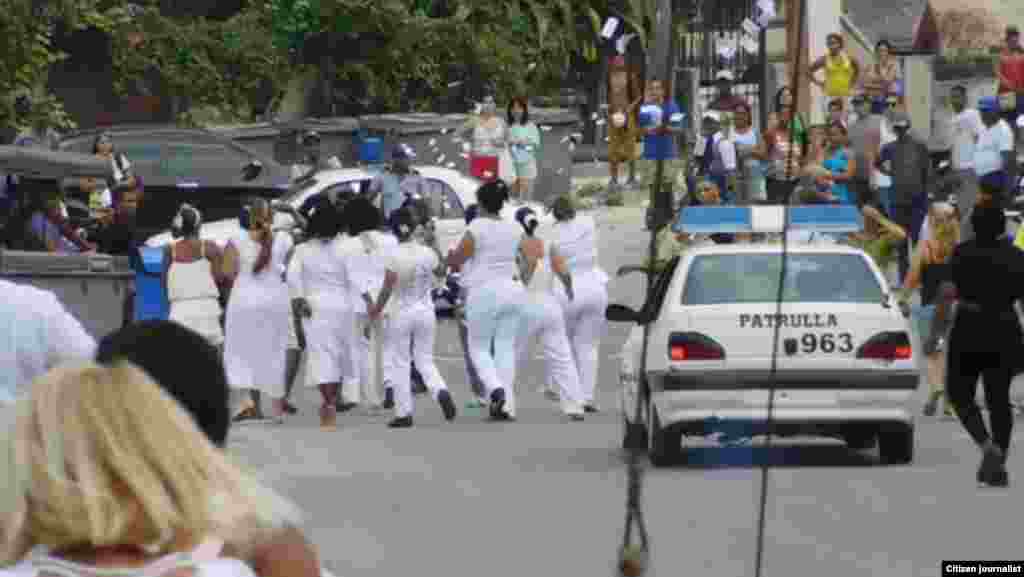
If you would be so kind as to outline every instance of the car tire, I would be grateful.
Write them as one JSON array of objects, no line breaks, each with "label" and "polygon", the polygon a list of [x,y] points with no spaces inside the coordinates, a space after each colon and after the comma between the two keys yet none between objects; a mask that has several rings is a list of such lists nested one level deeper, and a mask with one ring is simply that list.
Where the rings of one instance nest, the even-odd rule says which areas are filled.
[{"label": "car tire", "polygon": [[682,439],[682,431],[662,428],[656,409],[652,406],[651,410],[649,439],[650,443],[649,456],[651,463],[656,467],[665,467],[681,463],[683,452],[681,447]]},{"label": "car tire", "polygon": [[913,461],[914,447],[914,428],[911,426],[888,429],[883,429],[878,432],[879,452],[882,462],[886,464],[909,464]]}]

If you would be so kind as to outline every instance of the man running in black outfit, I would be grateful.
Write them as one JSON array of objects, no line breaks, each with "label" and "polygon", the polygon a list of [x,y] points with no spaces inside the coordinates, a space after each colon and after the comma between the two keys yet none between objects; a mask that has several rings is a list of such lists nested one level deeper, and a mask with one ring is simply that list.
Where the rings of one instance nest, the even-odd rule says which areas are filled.
[{"label": "man running in black outfit", "polygon": [[[977,481],[983,485],[1004,487],[1009,484],[1005,463],[1011,439],[1013,419],[1009,393],[1016,358],[1020,353],[1022,332],[1013,303],[1024,296],[1024,254],[1003,237],[1005,222],[1001,203],[997,202],[992,205],[977,205],[970,220],[976,237],[955,247],[951,261],[952,277],[958,301],[956,314],[948,344],[947,392],[963,426],[982,450],[983,458],[977,474]],[[978,377],[983,375],[986,401],[990,414],[991,436],[975,401]]]}]

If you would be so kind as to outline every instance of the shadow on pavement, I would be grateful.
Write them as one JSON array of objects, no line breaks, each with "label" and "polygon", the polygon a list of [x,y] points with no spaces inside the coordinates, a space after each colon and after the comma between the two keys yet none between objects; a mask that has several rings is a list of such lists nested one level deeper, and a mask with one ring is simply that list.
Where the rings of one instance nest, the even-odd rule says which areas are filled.
[{"label": "shadow on pavement", "polygon": [[841,444],[828,445],[785,445],[768,447],[753,445],[703,447],[695,448],[685,448],[680,459],[672,466],[678,468],[712,469],[756,467],[769,466],[779,468],[806,467],[863,467],[881,464],[875,450],[854,451]]}]

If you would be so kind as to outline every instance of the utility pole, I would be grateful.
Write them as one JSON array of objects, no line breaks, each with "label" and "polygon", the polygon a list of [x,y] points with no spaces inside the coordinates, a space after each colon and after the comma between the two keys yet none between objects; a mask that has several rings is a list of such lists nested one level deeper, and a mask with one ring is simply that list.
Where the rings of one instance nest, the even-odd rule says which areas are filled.
[{"label": "utility pole", "polygon": [[[659,0],[655,18],[654,34],[655,40],[650,60],[648,65],[653,74],[647,76],[661,79],[667,91],[666,98],[674,100],[675,87],[674,76],[674,59],[672,38],[673,32],[673,0]],[[672,219],[675,210],[672,186],[664,187],[664,160],[658,160],[656,164],[655,181],[651,191],[650,205],[654,211],[652,230],[657,231]],[[667,127],[669,123],[669,115],[665,114],[662,118],[663,126]]]}]

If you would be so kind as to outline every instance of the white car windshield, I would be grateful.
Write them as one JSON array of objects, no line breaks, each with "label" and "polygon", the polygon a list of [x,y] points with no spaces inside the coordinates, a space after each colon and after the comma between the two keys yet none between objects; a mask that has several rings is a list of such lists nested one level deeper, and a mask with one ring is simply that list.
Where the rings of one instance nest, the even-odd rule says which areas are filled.
[{"label": "white car windshield", "polygon": [[[782,260],[782,253],[748,253],[744,254],[713,254],[696,256],[688,271],[682,297],[682,305],[716,305],[736,303],[774,303],[777,299]],[[786,283],[782,301],[793,303],[831,302],[848,303],[882,303],[884,291],[864,257],[858,254],[810,253],[794,254],[787,254]]]}]

